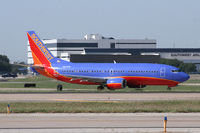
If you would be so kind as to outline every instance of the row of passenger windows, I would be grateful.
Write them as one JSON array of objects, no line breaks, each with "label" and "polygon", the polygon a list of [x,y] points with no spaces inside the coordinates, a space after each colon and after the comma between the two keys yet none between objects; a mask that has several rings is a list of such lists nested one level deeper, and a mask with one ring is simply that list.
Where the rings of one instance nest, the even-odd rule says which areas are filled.
[{"label": "row of passenger windows", "polygon": [[[63,70],[63,72],[86,72],[84,73],[88,72],[86,73],[91,72],[103,72],[101,73],[106,72],[114,73],[119,72],[125,72],[127,71],[121,70]],[[143,72],[148,73],[158,73],[158,71],[144,71],[140,70],[142,71],[138,70],[139,71],[135,70],[129,70],[128,72],[130,73],[131,72],[136,73],[140,72],[138,73],[145,73]]]},{"label": "row of passenger windows", "polygon": [[181,70],[170,70],[173,72],[181,72]]}]

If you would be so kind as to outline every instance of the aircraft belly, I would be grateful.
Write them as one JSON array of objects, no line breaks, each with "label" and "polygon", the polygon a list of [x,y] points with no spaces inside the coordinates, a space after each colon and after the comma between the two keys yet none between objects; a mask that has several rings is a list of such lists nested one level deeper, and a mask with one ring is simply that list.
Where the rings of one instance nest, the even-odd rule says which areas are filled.
[{"label": "aircraft belly", "polygon": [[165,79],[150,77],[122,77],[127,80],[127,84],[134,85],[166,85],[171,87],[174,86],[175,86],[179,83],[176,81]]}]

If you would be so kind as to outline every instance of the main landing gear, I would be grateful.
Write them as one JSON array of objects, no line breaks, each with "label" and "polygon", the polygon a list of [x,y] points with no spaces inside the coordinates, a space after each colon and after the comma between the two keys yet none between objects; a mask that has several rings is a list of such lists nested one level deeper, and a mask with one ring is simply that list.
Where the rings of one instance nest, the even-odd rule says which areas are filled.
[{"label": "main landing gear", "polygon": [[57,91],[62,91],[63,87],[61,84],[58,84],[57,87]]},{"label": "main landing gear", "polygon": [[171,87],[167,87],[167,90],[171,91],[169,90],[173,89]]},{"label": "main landing gear", "polygon": [[98,85],[97,90],[104,90],[104,86],[99,86]]}]

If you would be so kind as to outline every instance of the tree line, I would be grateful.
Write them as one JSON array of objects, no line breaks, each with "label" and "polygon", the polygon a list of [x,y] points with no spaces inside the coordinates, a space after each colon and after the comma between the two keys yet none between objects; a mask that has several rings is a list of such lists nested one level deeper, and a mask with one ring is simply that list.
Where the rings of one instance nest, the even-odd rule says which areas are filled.
[{"label": "tree line", "polygon": [[187,73],[196,72],[197,71],[196,68],[195,64],[191,63],[185,63],[176,59],[165,59],[161,58],[160,61],[161,64],[165,64],[173,66],[178,68],[182,71]]},{"label": "tree line", "polygon": [[[10,65],[10,61],[9,58],[5,55],[0,55],[0,74],[9,73],[21,73],[25,74],[27,73],[27,69],[24,67],[19,66],[11,64]],[[177,67],[178,68],[182,71],[187,73],[196,72],[196,68],[195,64],[191,63],[185,63],[176,59],[165,59],[161,58],[160,61],[161,64],[165,64]],[[17,64],[25,64],[24,62],[20,62]]]},{"label": "tree line", "polygon": [[[0,74],[9,73],[13,73],[17,74],[15,73],[26,74],[27,73],[27,69],[20,66],[14,65],[15,64],[10,64],[10,62],[9,58],[5,55],[0,55]],[[24,62],[20,62],[17,64],[26,64]]]}]

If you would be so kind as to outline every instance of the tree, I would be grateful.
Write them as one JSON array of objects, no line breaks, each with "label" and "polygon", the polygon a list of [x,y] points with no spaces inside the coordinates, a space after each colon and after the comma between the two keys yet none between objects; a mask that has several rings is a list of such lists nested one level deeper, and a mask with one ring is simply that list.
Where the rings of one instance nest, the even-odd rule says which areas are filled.
[{"label": "tree", "polygon": [[[9,58],[5,55],[0,55],[0,74],[9,73],[20,73],[27,74],[27,68],[25,67],[17,66],[19,65],[10,64],[10,62]],[[23,62],[18,62],[20,63],[16,63],[19,64],[26,64]]]},{"label": "tree", "polygon": [[195,64],[191,63],[185,63],[176,59],[163,59],[163,57],[160,61],[161,64],[165,64],[177,67],[178,68],[182,71],[188,73],[192,72],[196,72],[196,68]]},{"label": "tree", "polygon": [[22,62],[17,63],[19,62],[14,62],[14,64],[12,66],[11,72],[13,73],[26,74],[27,74],[27,68],[22,66],[16,65],[19,64],[24,64],[26,63]]},{"label": "tree", "polygon": [[165,64],[177,67],[179,67],[183,62],[176,59],[165,59],[161,58],[160,62],[161,64]]},{"label": "tree", "polygon": [[9,62],[9,58],[5,55],[0,55],[0,72],[1,74],[6,73],[12,72],[11,71],[11,66]]},{"label": "tree", "polygon": [[184,63],[180,65],[180,70],[181,70],[187,73],[192,72],[196,72],[196,66],[192,63]]}]

